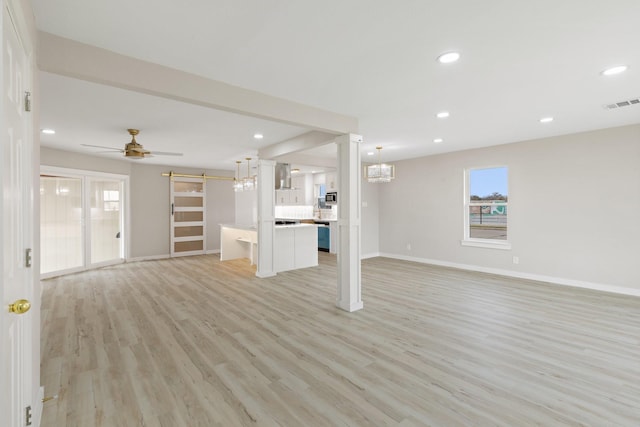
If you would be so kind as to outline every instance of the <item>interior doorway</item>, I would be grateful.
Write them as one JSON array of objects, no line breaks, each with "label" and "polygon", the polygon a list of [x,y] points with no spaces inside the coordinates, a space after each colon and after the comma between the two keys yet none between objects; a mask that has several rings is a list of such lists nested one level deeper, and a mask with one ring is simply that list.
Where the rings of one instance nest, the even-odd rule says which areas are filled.
[{"label": "interior doorway", "polygon": [[128,177],[123,175],[107,174],[42,166],[41,170],[40,183],[41,226],[41,277],[44,278],[122,262],[126,259],[126,251],[128,238],[126,214],[127,210]]}]

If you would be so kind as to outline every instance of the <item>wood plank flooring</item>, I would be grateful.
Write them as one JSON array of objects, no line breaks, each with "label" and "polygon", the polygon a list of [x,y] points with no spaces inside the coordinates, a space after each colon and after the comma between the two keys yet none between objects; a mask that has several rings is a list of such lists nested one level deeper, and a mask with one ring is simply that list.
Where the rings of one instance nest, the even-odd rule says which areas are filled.
[{"label": "wood plank flooring", "polygon": [[258,279],[246,259],[221,262],[215,255],[131,263],[43,281],[42,326],[42,379],[46,395],[59,395],[44,405],[43,426],[403,426],[640,426],[640,298],[636,298],[381,258],[362,261],[362,275],[364,310],[350,314],[336,308],[336,268],[334,255],[319,253],[321,266],[278,274],[275,278]]}]

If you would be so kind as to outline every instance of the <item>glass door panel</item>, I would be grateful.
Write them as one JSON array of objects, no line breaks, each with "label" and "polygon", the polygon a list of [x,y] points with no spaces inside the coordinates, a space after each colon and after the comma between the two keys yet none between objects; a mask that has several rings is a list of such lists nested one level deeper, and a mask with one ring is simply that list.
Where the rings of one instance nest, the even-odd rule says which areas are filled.
[{"label": "glass door panel", "polygon": [[174,197],[174,203],[176,208],[181,207],[203,207],[203,198],[201,195],[198,197]]},{"label": "glass door panel", "polygon": [[186,182],[174,181],[174,191],[177,193],[203,193],[203,182]]},{"label": "glass door panel", "polygon": [[178,211],[174,213],[174,222],[178,223],[183,222],[203,222],[203,211],[197,212],[182,212]]},{"label": "glass door panel", "polygon": [[90,232],[91,248],[90,263],[94,264],[117,260],[123,258],[123,248],[121,236],[122,230],[122,190],[120,181],[110,180],[91,179],[89,184],[90,202]]},{"label": "glass door panel", "polygon": [[82,195],[82,179],[77,178],[50,176],[42,176],[40,180],[41,232],[41,273],[43,274],[83,267],[84,262],[83,255],[84,245]]},{"label": "glass door panel", "polygon": [[177,225],[174,229],[174,237],[185,237],[202,236],[204,233],[203,226],[193,226],[179,227]]}]

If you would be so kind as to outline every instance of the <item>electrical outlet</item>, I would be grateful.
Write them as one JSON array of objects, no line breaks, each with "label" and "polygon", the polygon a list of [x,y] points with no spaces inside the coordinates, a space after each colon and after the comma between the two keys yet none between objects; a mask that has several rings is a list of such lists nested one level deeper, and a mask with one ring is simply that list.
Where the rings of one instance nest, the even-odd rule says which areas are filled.
[{"label": "electrical outlet", "polygon": [[368,202],[364,201],[362,203],[362,207],[365,208],[369,207],[368,206]]},{"label": "electrical outlet", "polygon": [[513,264],[519,264],[519,257],[515,256],[513,256]]},{"label": "electrical outlet", "polygon": [[411,251],[411,245],[409,242],[406,247],[408,251]]}]

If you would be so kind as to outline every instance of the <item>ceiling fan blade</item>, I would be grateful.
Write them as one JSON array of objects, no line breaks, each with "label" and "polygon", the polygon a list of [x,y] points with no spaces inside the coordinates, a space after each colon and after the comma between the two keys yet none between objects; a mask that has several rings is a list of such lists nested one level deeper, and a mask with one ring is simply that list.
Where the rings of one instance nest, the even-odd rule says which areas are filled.
[{"label": "ceiling fan blade", "polygon": [[171,156],[183,156],[183,153],[169,152],[152,151],[152,155]]},{"label": "ceiling fan blade", "polygon": [[82,146],[96,148],[106,149],[119,152],[123,152],[123,150],[122,149],[104,146],[95,145],[85,144],[81,144]]}]

